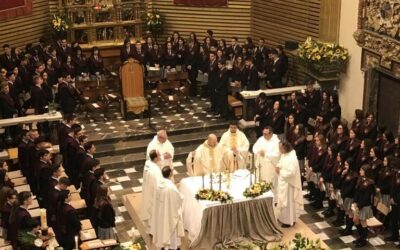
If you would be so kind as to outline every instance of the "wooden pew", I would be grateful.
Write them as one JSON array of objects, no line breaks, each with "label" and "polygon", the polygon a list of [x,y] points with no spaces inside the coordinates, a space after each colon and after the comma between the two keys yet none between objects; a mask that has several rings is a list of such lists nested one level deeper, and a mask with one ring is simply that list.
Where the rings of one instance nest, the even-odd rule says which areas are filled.
[{"label": "wooden pew", "polygon": [[230,110],[232,110],[233,113],[236,118],[239,119],[242,117],[243,113],[243,102],[242,102],[234,97],[235,96],[229,95],[228,96],[228,103]]}]

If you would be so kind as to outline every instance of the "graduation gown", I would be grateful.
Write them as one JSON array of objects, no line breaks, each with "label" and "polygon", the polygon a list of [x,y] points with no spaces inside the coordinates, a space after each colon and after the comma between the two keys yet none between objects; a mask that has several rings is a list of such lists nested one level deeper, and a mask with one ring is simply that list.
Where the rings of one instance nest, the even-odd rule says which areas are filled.
[{"label": "graduation gown", "polygon": [[151,219],[153,215],[153,207],[155,203],[156,191],[158,183],[163,177],[161,171],[160,167],[155,163],[149,160],[147,160],[145,164],[143,174],[142,195],[142,199],[140,216],[142,221],[143,221],[146,228],[146,232],[152,233],[158,225],[151,225]]},{"label": "graduation gown", "polygon": [[184,237],[183,219],[182,212],[183,196],[172,181],[167,179],[162,179],[158,184],[156,194],[155,204],[153,208],[154,210],[154,215],[152,219],[152,224],[156,224],[158,225],[153,232],[153,242],[159,249],[164,247],[172,249],[177,249],[180,245],[180,237]]}]

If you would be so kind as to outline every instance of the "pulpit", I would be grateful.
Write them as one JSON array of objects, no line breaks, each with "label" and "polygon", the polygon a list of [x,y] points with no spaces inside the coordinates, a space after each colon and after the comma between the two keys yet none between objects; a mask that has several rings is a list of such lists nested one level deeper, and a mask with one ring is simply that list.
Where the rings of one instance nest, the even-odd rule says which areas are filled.
[{"label": "pulpit", "polygon": [[139,62],[133,59],[129,59],[125,62],[124,62],[120,69],[120,74],[122,97],[122,102],[123,102],[121,106],[122,110],[122,114],[126,117],[129,112],[133,113],[136,115],[142,114],[146,110],[148,109],[148,103],[144,95],[144,70],[143,66],[139,64]]}]

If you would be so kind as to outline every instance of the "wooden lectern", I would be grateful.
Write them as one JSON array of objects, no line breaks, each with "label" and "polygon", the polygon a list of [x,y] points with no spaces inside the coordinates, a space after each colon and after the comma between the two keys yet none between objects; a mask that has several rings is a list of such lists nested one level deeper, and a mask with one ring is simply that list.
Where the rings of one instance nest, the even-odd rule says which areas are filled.
[{"label": "wooden lectern", "polygon": [[137,115],[141,114],[148,109],[148,103],[144,96],[144,69],[142,65],[137,61],[131,58],[124,62],[120,69],[120,74],[122,97],[123,102],[121,106],[123,115],[126,118],[128,112],[131,112]]}]

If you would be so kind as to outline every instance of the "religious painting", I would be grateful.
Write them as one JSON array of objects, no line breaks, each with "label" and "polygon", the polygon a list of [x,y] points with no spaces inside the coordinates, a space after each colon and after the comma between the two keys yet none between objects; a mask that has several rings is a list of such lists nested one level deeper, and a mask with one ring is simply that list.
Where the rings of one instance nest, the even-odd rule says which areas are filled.
[{"label": "religious painting", "polygon": [[174,3],[177,4],[181,4],[190,6],[209,7],[216,7],[227,6],[228,2],[228,0],[174,0]]},{"label": "religious painting", "polygon": [[11,18],[15,18],[20,16],[27,15],[32,13],[32,0],[1,0],[0,3],[0,20],[3,20]]}]

